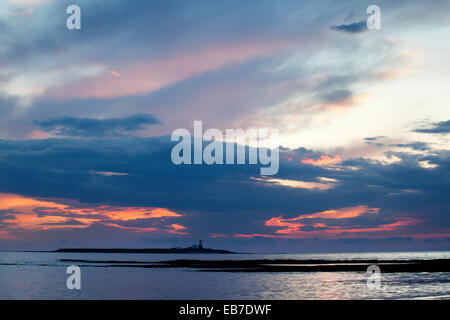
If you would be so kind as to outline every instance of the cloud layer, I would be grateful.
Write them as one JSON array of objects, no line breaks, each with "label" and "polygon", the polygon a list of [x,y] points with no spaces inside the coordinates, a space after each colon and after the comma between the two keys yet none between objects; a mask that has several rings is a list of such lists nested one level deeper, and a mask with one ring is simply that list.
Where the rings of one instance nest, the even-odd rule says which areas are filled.
[{"label": "cloud layer", "polygon": [[[412,249],[449,249],[450,146],[448,139],[450,112],[441,102],[447,101],[450,45],[441,39],[448,39],[449,1],[401,0],[382,4],[382,30],[367,30],[367,2],[356,0],[323,2],[290,0],[230,1],[176,0],[161,1],[77,0],[82,12],[82,30],[69,30],[65,27],[66,9],[74,1],[10,0],[0,4],[0,139],[0,248],[52,248],[60,246],[131,246],[182,245],[197,239],[246,251],[365,250],[383,248]],[[202,120],[205,128],[271,128],[280,130],[280,171],[275,177],[260,177],[259,166],[245,165],[226,166],[175,166],[171,161],[171,132],[178,128],[191,129],[194,120]]]},{"label": "cloud layer", "polygon": [[53,134],[57,136],[76,137],[115,137],[122,136],[131,131],[143,130],[147,126],[162,123],[155,117],[148,114],[137,114],[132,116],[123,118],[101,119],[67,117],[53,118],[44,120],[34,121],[34,124],[39,127],[42,131]]},{"label": "cloud layer", "polygon": [[[87,139],[79,140],[65,139],[1,142],[0,172],[3,178],[0,187],[4,194],[1,209],[2,239],[24,240],[38,232],[39,238],[51,243],[54,239],[56,230],[64,230],[64,238],[71,243],[80,243],[79,232],[89,235],[90,243],[101,243],[107,239],[116,244],[110,236],[114,231],[140,243],[139,239],[159,239],[164,233],[188,238],[223,239],[237,243],[244,238],[264,237],[284,239],[331,238],[348,239],[402,237],[413,239],[436,239],[445,242],[449,232],[448,201],[446,195],[450,190],[450,154],[443,152],[438,156],[397,154],[401,161],[391,165],[360,159],[350,159],[333,166],[318,166],[300,161],[312,151],[283,149],[279,173],[276,182],[259,178],[259,167],[250,165],[230,166],[187,165],[175,166],[169,158],[173,144],[168,137],[157,138]],[[437,166],[431,169],[421,167],[420,162],[426,159]],[[330,184],[329,188],[316,187]]]}]

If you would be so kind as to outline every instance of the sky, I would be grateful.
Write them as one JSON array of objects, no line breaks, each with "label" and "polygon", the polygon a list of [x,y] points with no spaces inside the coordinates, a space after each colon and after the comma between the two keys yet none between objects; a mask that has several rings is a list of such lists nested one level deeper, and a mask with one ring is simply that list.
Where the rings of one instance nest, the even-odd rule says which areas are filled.
[{"label": "sky", "polygon": [[[450,250],[450,92],[447,87],[450,79],[450,2],[441,0],[355,1],[246,0],[209,1],[195,0],[142,1],[110,0],[1,0],[0,13],[0,250],[44,250],[65,247],[114,247],[135,248],[187,246],[202,239],[206,246],[248,252],[332,252]],[[204,128],[230,129],[271,128],[279,130],[280,167],[277,175],[261,177],[259,167],[252,165],[173,165],[171,133],[178,128],[192,129],[195,121],[202,121]],[[67,6],[75,4],[81,8],[81,30],[67,30]],[[381,8],[381,29],[368,30],[366,7],[375,4]]]}]

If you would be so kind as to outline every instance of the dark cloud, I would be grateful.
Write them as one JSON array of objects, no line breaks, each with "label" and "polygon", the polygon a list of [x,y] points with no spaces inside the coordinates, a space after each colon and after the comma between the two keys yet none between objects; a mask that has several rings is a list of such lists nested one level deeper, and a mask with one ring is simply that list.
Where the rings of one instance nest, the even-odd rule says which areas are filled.
[{"label": "dark cloud", "polygon": [[[444,151],[429,156],[394,153],[401,161],[390,165],[363,159],[349,159],[330,168],[301,163],[304,158],[319,160],[324,153],[304,148],[281,150],[280,172],[273,178],[320,183],[322,177],[336,180],[330,190],[309,190],[252,180],[259,175],[259,167],[246,165],[234,166],[174,166],[170,160],[171,143],[168,137],[141,139],[129,137],[132,132],[160,122],[153,116],[139,114],[125,118],[118,117],[147,111],[165,120],[166,128],[154,135],[168,134],[170,129],[190,126],[193,120],[202,119],[209,127],[226,128],[261,108],[279,105],[302,92],[311,98],[292,112],[296,116],[317,109],[317,105],[347,104],[365,88],[361,86],[384,77],[379,72],[400,66],[403,49],[390,41],[362,42],[350,37],[337,45],[327,26],[336,31],[352,34],[367,32],[366,21],[355,22],[353,12],[341,22],[329,23],[330,19],[361,6],[356,0],[326,7],[295,0],[276,2],[269,0],[243,2],[234,0],[218,3],[199,0],[158,2],[152,1],[102,1],[78,0],[83,12],[83,28],[81,32],[68,32],[64,25],[64,9],[74,1],[60,0],[48,6],[36,7],[33,15],[6,17],[0,21],[0,39],[4,45],[0,54],[0,66],[15,71],[1,75],[0,83],[36,74],[44,81],[48,71],[64,70],[70,60],[77,70],[82,66],[101,64],[122,73],[130,62],[157,62],[177,54],[186,55],[230,48],[237,50],[244,44],[272,48],[279,43],[290,43],[291,50],[246,60],[238,67],[206,71],[153,92],[114,98],[97,98],[55,99],[51,94],[36,98],[32,107],[18,117],[14,106],[16,97],[2,97],[0,102],[2,137],[24,138],[32,119],[41,130],[63,137],[82,137],[86,139],[58,139],[27,141],[0,141],[0,192],[80,202],[85,206],[111,204],[122,206],[164,207],[183,214],[179,223],[186,226],[194,239],[212,233],[266,233],[275,231],[263,225],[267,219],[281,215],[286,219],[325,210],[362,205],[381,208],[376,219],[364,216],[354,220],[333,221],[337,225],[350,227],[356,223],[369,228],[404,217],[424,220],[412,233],[439,233],[449,227],[450,155]],[[87,229],[32,231],[15,230],[17,236],[42,242],[62,238],[73,244],[75,240],[93,244],[134,246],[142,241],[156,242],[151,233],[143,235],[95,223]],[[386,7],[388,21],[394,33],[406,26],[423,30],[422,20],[438,24],[445,18],[444,1],[427,11],[423,2],[400,0]],[[342,249],[347,243],[352,250],[387,247],[367,239],[341,239],[323,243],[323,248]],[[271,74],[266,67],[282,64],[293,54],[302,53],[297,66]],[[329,53],[330,46],[339,49],[337,65],[314,64],[321,53]],[[285,240],[285,248],[297,249],[300,242],[313,251],[321,247],[320,240]],[[417,131],[427,133],[448,133],[448,120]],[[75,225],[83,215],[60,210],[51,214],[72,219],[62,224]],[[152,227],[153,220],[141,219],[117,223],[126,227]],[[424,152],[428,146],[423,141],[395,145]],[[259,244],[267,252],[268,244],[280,251],[273,239],[252,239],[251,244]],[[0,210],[0,232],[5,220],[10,221],[16,212]],[[382,146],[380,137],[366,138],[366,142]],[[427,169],[420,166],[419,161],[427,161],[437,167]],[[44,207],[33,212],[41,218],[48,214]],[[160,242],[178,241],[159,236]],[[99,115],[107,115],[109,119],[94,119]],[[393,239],[406,239],[399,233]]]},{"label": "dark cloud", "polygon": [[[88,207],[107,204],[128,207],[162,207],[183,215],[174,222],[187,227],[191,237],[205,237],[213,233],[231,235],[238,233],[272,233],[277,229],[264,226],[265,220],[282,215],[286,219],[320,211],[364,205],[381,209],[376,218],[362,216],[355,220],[334,221],[335,226],[350,227],[356,223],[367,228],[392,223],[397,219],[410,218],[423,221],[420,225],[411,227],[410,233],[439,233],[450,224],[448,213],[450,206],[447,195],[450,191],[450,153],[443,152],[427,157],[402,153],[394,153],[402,162],[390,165],[362,159],[352,159],[342,162],[336,167],[320,167],[301,163],[300,159],[318,157],[321,153],[303,148],[293,150],[285,148],[281,149],[280,170],[278,175],[268,178],[320,182],[322,177],[337,180],[331,190],[308,190],[252,180],[252,176],[259,178],[259,166],[243,165],[175,165],[171,162],[170,155],[173,144],[168,137],[152,138],[94,139],[60,139],[25,141],[0,141],[0,192],[18,194],[30,197],[76,200]],[[82,231],[64,231],[64,235],[75,233],[82,234],[95,243],[99,243],[108,235],[120,234],[128,241],[135,239],[132,231],[120,230],[93,225]],[[150,227],[152,222],[144,219],[119,224],[128,227]],[[92,175],[92,171],[122,172],[128,175],[114,176]],[[420,168],[419,161],[428,160],[438,167],[431,169]],[[40,217],[46,215],[46,210],[39,210]],[[70,214],[69,218],[78,219],[78,215]],[[402,236],[401,231],[394,236]]]},{"label": "dark cloud", "polygon": [[368,137],[364,138],[364,140],[366,144],[374,146],[379,148],[384,147],[384,143],[380,142],[387,137],[383,136],[377,136],[375,137]]},{"label": "dark cloud", "polygon": [[386,136],[378,136],[374,137],[367,137],[363,139],[366,141],[373,141],[380,140],[386,138]]},{"label": "dark cloud", "polygon": [[43,223],[40,225],[45,226],[77,226],[84,225],[86,224],[78,220],[72,219],[69,220],[64,222]]},{"label": "dark cloud", "polygon": [[349,21],[353,20],[355,16],[355,12],[353,11],[349,12],[348,14],[344,19],[344,21]]},{"label": "dark cloud", "polygon": [[354,94],[352,91],[345,89],[334,89],[330,90],[327,90],[323,92],[320,93],[319,97],[318,97],[321,102],[329,104],[341,104],[349,102],[353,98]]},{"label": "dark cloud", "polygon": [[405,148],[410,148],[417,151],[423,151],[430,150],[430,148],[427,143],[421,142],[411,142],[413,143],[403,144],[391,144],[391,146]]},{"label": "dark cloud", "polygon": [[39,120],[32,122],[43,131],[54,134],[58,136],[77,137],[118,137],[130,132],[143,129],[147,126],[161,123],[157,118],[149,114],[137,114],[132,116],[121,118],[100,119],[86,118],[66,117],[52,118],[44,120]]},{"label": "dark cloud", "polygon": [[[31,120],[66,116],[95,118],[99,115],[114,117],[148,111],[164,120],[165,125],[152,128],[152,135],[166,134],[175,128],[191,126],[192,120],[201,119],[212,127],[224,129],[244,119],[252,127],[253,118],[265,113],[263,109],[282,104],[301,94],[308,98],[291,113],[306,112],[305,121],[319,109],[326,109],[327,104],[344,104],[349,107],[353,106],[352,97],[359,96],[362,85],[380,80],[379,71],[399,66],[398,55],[394,45],[380,44],[366,48],[366,44],[349,39],[340,45],[337,54],[346,57],[349,51],[357,60],[364,56],[363,63],[329,65],[318,63],[314,53],[329,52],[329,31],[322,27],[335,11],[348,12],[356,7],[350,3],[341,3],[329,12],[322,7],[309,6],[306,2],[289,0],[274,4],[273,0],[243,3],[235,0],[224,3],[197,1],[166,1],[162,3],[142,0],[130,6],[129,1],[118,0],[111,4],[99,5],[87,0],[79,0],[83,13],[82,32],[67,32],[63,20],[55,18],[71,3],[67,0],[61,0],[39,8],[30,17],[18,17],[19,23],[28,31],[19,33],[6,24],[5,34],[14,42],[5,42],[5,49],[0,54],[0,65],[14,66],[13,78],[26,78],[29,72],[43,75],[35,79],[46,79],[47,74],[58,78],[53,80],[58,86],[41,84],[49,90],[42,96],[33,97],[33,107],[20,117],[14,116],[14,110],[2,113],[2,138],[29,138]],[[218,66],[225,62],[224,69],[195,72],[186,79],[171,83],[155,91],[113,98],[69,98],[75,93],[77,84],[103,76],[110,77],[107,72],[110,68],[124,75],[131,65],[167,63],[166,59],[174,59],[176,65],[185,56],[198,55],[201,62],[203,52],[227,50],[246,52],[254,47],[261,47],[262,51],[239,62],[239,67],[227,67],[227,55],[217,59]],[[77,72],[60,80],[59,72],[73,64],[74,71],[94,66],[106,68],[100,74],[86,78]],[[271,71],[300,52],[298,67],[277,72]],[[24,102],[19,97],[17,102],[0,101],[0,109],[7,109],[4,105]],[[64,95],[64,99],[54,99],[55,90]],[[59,59],[61,51],[67,53],[69,58]],[[317,72],[325,74],[319,80],[316,76]],[[152,75],[156,83],[161,75]],[[93,48],[86,55],[85,47]],[[273,119],[259,121],[274,123]],[[305,124],[301,123],[297,126],[304,128]],[[225,87],[228,94],[222,95]],[[287,15],[295,18],[286,20]],[[70,53],[64,50],[70,46]],[[280,110],[282,116],[286,111]]]},{"label": "dark cloud", "polygon": [[333,26],[329,27],[333,30],[352,34],[361,33],[368,31],[366,19],[361,21],[348,24],[345,24]]},{"label": "dark cloud", "polygon": [[445,121],[437,122],[436,122],[427,127],[419,128],[415,129],[414,132],[423,133],[424,133],[445,134],[450,133],[450,120]]}]

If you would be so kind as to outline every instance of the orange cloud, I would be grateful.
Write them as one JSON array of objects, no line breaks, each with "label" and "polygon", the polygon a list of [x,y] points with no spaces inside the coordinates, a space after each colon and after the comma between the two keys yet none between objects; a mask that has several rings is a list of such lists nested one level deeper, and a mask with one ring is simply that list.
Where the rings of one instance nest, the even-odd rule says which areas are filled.
[{"label": "orange cloud", "polygon": [[[269,219],[265,223],[266,226],[275,227],[284,227],[284,229],[277,230],[275,233],[280,234],[292,234],[300,232],[300,228],[306,226],[305,224],[297,222],[295,221],[306,219],[313,219],[317,218],[328,219],[337,219],[352,218],[360,216],[364,214],[369,213],[375,214],[379,212],[379,208],[370,208],[366,206],[358,206],[356,207],[351,207],[334,210],[329,210],[312,214],[306,215],[301,215],[295,218],[285,219],[281,217],[282,216]],[[318,224],[316,223],[314,227],[321,226],[323,227],[327,225],[323,224]]]},{"label": "orange cloud", "polygon": [[121,75],[122,74],[114,70],[109,70],[109,72],[108,70],[109,74],[115,77],[120,77]]},{"label": "orange cloud", "polygon": [[[100,214],[106,217],[111,220],[116,220],[125,221],[141,219],[157,218],[174,217],[181,217],[181,215],[164,208],[129,207],[119,208],[121,207],[103,206],[93,209],[89,209],[90,213],[87,214]],[[86,214],[85,209],[75,209],[72,211],[82,214]]]},{"label": "orange cloud", "polygon": [[271,183],[275,185],[279,185],[288,187],[293,188],[312,190],[316,189],[321,190],[327,190],[335,187],[337,185],[333,182],[338,182],[333,179],[333,181],[329,180],[322,180],[323,178],[318,178],[325,182],[318,183],[320,182],[303,181],[299,180],[277,179],[268,179],[256,178],[252,177],[251,180],[259,181],[267,183]]},{"label": "orange cloud", "polygon": [[311,214],[301,215],[297,217],[286,219],[280,216],[269,219],[265,222],[265,226],[272,227],[282,227],[274,233],[276,234],[236,234],[233,236],[242,238],[265,237],[296,238],[307,238],[320,236],[327,237],[345,234],[348,237],[356,233],[368,233],[387,232],[394,231],[400,228],[412,225],[421,222],[420,220],[406,218],[402,219],[398,219],[394,222],[386,224],[382,224],[374,227],[364,227],[356,225],[351,227],[329,226],[325,223],[318,222],[314,222],[310,225],[317,230],[306,231],[301,229],[309,225],[307,221],[298,222],[299,220],[310,219],[346,219],[358,217],[365,214],[378,214],[380,208],[371,208],[367,206],[358,206],[338,209],[328,210]]},{"label": "orange cloud", "polygon": [[[346,238],[352,237],[352,234],[359,233],[371,233],[395,231],[399,228],[422,222],[421,220],[409,219],[404,219],[391,223],[367,228],[356,226],[349,228],[344,228],[336,226],[329,227],[329,229],[306,231],[300,230],[300,224],[295,223],[288,226],[288,228],[276,231],[275,234],[235,234],[234,237],[247,238],[261,237],[282,238],[290,238],[294,239],[301,238],[324,237],[329,237],[339,235],[345,235]],[[281,226],[276,220],[271,219],[275,226]],[[320,227],[328,227],[324,224],[319,224]],[[318,227],[318,224],[314,224],[314,227]],[[284,222],[282,226],[287,226]],[[369,238],[369,234],[364,236]],[[371,237],[377,237],[372,235]]]},{"label": "orange cloud", "polygon": [[26,139],[36,140],[41,139],[47,139],[52,138],[52,135],[48,133],[38,130],[33,130],[28,134],[26,135]]},{"label": "orange cloud", "polygon": [[172,230],[168,230],[169,233],[180,234],[188,234],[190,233],[180,231],[186,229],[186,227],[178,224],[173,224],[170,226],[174,229]]},{"label": "orange cloud", "polygon": [[8,216],[0,226],[0,238],[4,239],[12,237],[11,230],[17,229],[34,230],[39,230],[79,228],[88,228],[94,223],[100,223],[107,226],[121,229],[132,230],[136,232],[159,231],[183,234],[180,230],[186,228],[178,224],[172,224],[169,229],[152,227],[148,228],[122,226],[120,222],[130,221],[142,219],[157,219],[162,220],[181,217],[182,215],[169,210],[165,208],[143,207],[121,207],[106,205],[90,207],[82,207],[61,203],[64,200],[52,201],[45,201],[13,194],[8,194],[0,193],[0,210],[5,211]]},{"label": "orange cloud", "polygon": [[[337,219],[352,218],[360,216],[366,213],[371,213],[375,214],[379,212],[380,208],[370,208],[367,206],[357,206],[355,207],[349,207],[345,208],[328,210],[316,213],[310,214],[304,214],[294,218],[284,219],[281,217],[274,218],[267,220],[265,224],[268,226],[283,226],[284,223],[306,219],[322,218],[325,219]],[[278,225],[274,223],[276,222],[280,223]]]},{"label": "orange cloud", "polygon": [[224,234],[212,233],[214,234],[210,234],[209,237],[214,238],[224,238],[228,236]]},{"label": "orange cloud", "polygon": [[288,221],[294,221],[298,220],[297,218],[291,219],[284,219],[280,217],[275,217],[277,218],[272,218],[266,221],[265,224],[266,226],[279,227],[285,227],[285,229],[277,230],[276,233],[287,234],[289,234],[298,231],[300,227],[302,227],[306,225],[300,223],[290,222]]},{"label": "orange cloud", "polygon": [[411,219],[406,219],[398,221],[397,221],[393,223],[381,225],[376,227],[364,228],[347,228],[333,227],[333,229],[327,230],[325,232],[333,234],[350,233],[373,232],[388,231],[393,231],[400,227],[407,226],[417,223],[422,221]]},{"label": "orange cloud", "polygon": [[146,228],[136,227],[130,227],[124,226],[114,223],[103,223],[104,225],[115,228],[126,230],[132,230],[136,232],[143,232],[156,231],[159,229],[151,227]]},{"label": "orange cloud", "polygon": [[378,208],[370,208],[367,206],[357,206],[355,207],[351,207],[338,209],[334,209],[307,215],[302,215],[294,219],[316,218],[333,219],[337,219],[352,218],[360,216],[366,213],[370,213],[377,214],[380,209]]},{"label": "orange cloud", "polygon": [[0,230],[0,239],[7,240],[15,240],[19,239],[19,238],[15,236],[10,234],[9,232],[4,230]]},{"label": "orange cloud", "polygon": [[327,227],[327,225],[323,223],[313,223],[313,227],[316,228],[323,228]]},{"label": "orange cloud", "polygon": [[336,164],[337,164],[343,161],[342,160],[339,156],[333,156],[333,157],[326,155],[321,155],[319,159],[306,158],[300,161],[304,164],[309,164],[315,166],[324,166]]},{"label": "orange cloud", "polygon": [[33,209],[37,207],[47,207],[60,209],[64,209],[68,207],[67,205],[57,203],[53,202],[43,201],[25,197],[18,195],[12,194],[8,194],[0,193],[0,210],[19,210],[23,212],[32,212]]},{"label": "orange cloud", "polygon": [[235,234],[234,237],[243,238],[247,238],[262,237],[269,238],[273,238],[277,237],[275,235],[263,234]]}]

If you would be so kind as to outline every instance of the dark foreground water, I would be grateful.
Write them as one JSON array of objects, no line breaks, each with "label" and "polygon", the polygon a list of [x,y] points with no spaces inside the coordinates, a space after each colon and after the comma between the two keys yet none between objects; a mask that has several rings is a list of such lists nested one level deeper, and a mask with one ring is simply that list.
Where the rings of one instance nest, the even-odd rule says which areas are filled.
[{"label": "dark foreground water", "polygon": [[[450,299],[450,272],[420,273],[381,273],[381,289],[370,290],[367,286],[367,274],[363,272],[284,272],[280,273],[268,272],[249,273],[243,272],[202,272],[188,268],[157,268],[149,269],[129,267],[111,267],[106,264],[78,263],[64,262],[59,259],[89,260],[142,261],[152,262],[165,260],[186,259],[219,260],[234,259],[324,259],[328,260],[353,259],[394,259],[398,260],[421,259],[450,259],[450,252],[328,254],[238,254],[234,255],[204,254],[117,254],[92,253],[54,253],[0,252],[0,299],[416,299]],[[81,290],[68,290],[66,284],[67,276],[66,269],[70,264],[77,264],[81,269]]]}]

